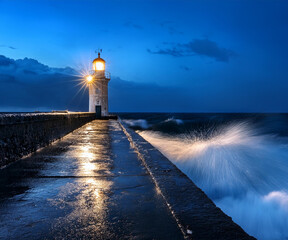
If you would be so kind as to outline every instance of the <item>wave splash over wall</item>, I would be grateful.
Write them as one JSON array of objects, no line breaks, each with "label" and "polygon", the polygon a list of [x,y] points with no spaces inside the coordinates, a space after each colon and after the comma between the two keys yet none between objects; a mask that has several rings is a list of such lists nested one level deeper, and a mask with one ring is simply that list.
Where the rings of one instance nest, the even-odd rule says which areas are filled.
[{"label": "wave splash over wall", "polygon": [[136,120],[124,120],[125,123],[128,124],[129,127],[136,127],[136,128],[138,127],[142,129],[148,129],[149,127],[149,126],[148,122],[144,119],[140,119]]},{"label": "wave splash over wall", "polygon": [[213,200],[216,204],[248,233],[259,239],[288,239],[288,234],[287,230],[288,224],[288,143],[287,138],[269,134],[262,134],[258,132],[249,123],[244,121],[244,122],[229,124],[219,129],[208,129],[202,134],[197,134],[190,132],[173,136],[156,131],[146,130],[138,130],[138,133],[158,149],[180,169]]}]

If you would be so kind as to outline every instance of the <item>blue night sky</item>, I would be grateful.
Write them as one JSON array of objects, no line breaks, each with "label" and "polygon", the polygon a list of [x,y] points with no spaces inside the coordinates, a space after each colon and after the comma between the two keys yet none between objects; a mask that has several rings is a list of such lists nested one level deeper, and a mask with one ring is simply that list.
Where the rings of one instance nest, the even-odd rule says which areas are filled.
[{"label": "blue night sky", "polygon": [[288,112],[288,1],[284,0],[172,0],[163,1],[135,0],[131,1],[61,0],[0,0],[0,111],[31,111],[38,110],[64,109],[88,111],[88,93],[83,90],[79,91],[75,74],[83,65],[88,66],[96,56],[94,51],[99,48],[103,49],[102,57],[107,61],[106,69],[111,72],[112,78],[109,84],[109,107],[112,112],[122,111],[193,112]]}]

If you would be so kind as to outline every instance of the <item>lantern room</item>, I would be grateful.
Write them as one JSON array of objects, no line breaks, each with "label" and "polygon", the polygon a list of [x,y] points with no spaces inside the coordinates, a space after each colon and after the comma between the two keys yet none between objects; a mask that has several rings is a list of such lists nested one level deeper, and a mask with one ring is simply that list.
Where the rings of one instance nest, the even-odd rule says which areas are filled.
[{"label": "lantern room", "polygon": [[105,69],[105,61],[101,58],[100,57],[100,52],[98,52],[98,58],[94,59],[93,62],[93,70],[96,71],[104,71]]}]

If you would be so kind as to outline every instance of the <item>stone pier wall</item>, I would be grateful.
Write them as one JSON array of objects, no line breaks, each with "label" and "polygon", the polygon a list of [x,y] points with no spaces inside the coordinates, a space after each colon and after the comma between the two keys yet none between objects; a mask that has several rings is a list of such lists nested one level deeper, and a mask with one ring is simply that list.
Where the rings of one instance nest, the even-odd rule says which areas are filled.
[{"label": "stone pier wall", "polygon": [[68,133],[78,128],[86,123],[95,119],[95,114],[91,113],[23,113],[19,114],[0,114],[0,168],[10,163],[19,159],[24,156],[37,150],[38,149],[47,145],[53,141],[62,137]]},{"label": "stone pier wall", "polygon": [[159,151],[124,123],[120,121],[122,128],[130,142],[132,147],[136,152],[152,178],[152,179],[155,184],[158,194],[162,195],[165,201],[183,234],[185,239],[190,239],[205,240],[209,239],[228,240],[256,240],[255,238],[250,236],[228,216],[210,200],[208,196],[199,188],[183,173]]}]

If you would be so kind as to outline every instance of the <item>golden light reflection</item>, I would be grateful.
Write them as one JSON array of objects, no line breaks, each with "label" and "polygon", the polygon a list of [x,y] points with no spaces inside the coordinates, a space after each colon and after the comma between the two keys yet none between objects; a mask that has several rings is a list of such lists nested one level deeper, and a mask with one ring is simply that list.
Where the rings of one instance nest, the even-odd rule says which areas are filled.
[{"label": "golden light reflection", "polygon": [[104,194],[104,193],[103,189],[96,188],[99,184],[98,185],[99,181],[97,181],[97,180],[93,178],[90,178],[86,180],[86,183],[90,186],[88,187],[93,187],[93,190],[90,192],[93,193],[96,198],[103,198]]},{"label": "golden light reflection", "polygon": [[96,161],[95,163],[96,155],[92,150],[92,147],[88,145],[89,146],[80,146],[78,150],[77,148],[77,156],[79,160],[79,172],[76,174],[87,176],[92,176],[94,175],[96,170],[98,170],[99,165],[98,165]]},{"label": "golden light reflection", "polygon": [[82,164],[83,168],[85,172],[89,173],[90,172],[94,172],[92,171],[97,169],[96,168],[95,164],[94,164],[90,162],[85,162],[83,163]]},{"label": "golden light reflection", "polygon": [[87,160],[91,160],[95,159],[95,154],[91,151],[91,147],[89,146],[81,146],[79,150],[80,150],[79,154],[78,155],[79,157],[83,157],[87,159]]},{"label": "golden light reflection", "polygon": [[92,233],[94,237],[99,233],[108,231],[107,217],[108,203],[108,195],[111,190],[112,182],[108,180],[93,178],[82,178],[72,183],[68,183],[60,188],[59,194],[52,199],[47,200],[52,204],[57,207],[62,208],[68,207],[72,209],[72,212],[64,216],[57,219],[53,224],[52,228],[55,233],[59,232],[61,233],[63,229],[75,221],[78,221],[77,226],[79,226],[79,224],[87,229],[87,234]]},{"label": "golden light reflection", "polygon": [[65,153],[66,157],[76,160],[71,166],[74,171],[75,178],[63,181],[57,190],[59,193],[48,199],[48,202],[57,208],[65,210],[70,209],[64,215],[56,219],[52,224],[52,234],[58,238],[63,238],[63,230],[69,226],[75,226],[75,231],[83,232],[85,231],[87,239],[100,239],[104,232],[109,232],[108,216],[109,198],[113,185],[113,180],[107,176],[111,166],[110,165],[109,142],[103,141],[108,138],[108,134],[98,134],[97,131],[108,132],[108,122],[101,122],[94,125],[93,123],[89,123],[78,130],[78,134],[71,135],[75,144],[71,146],[71,150]]}]

